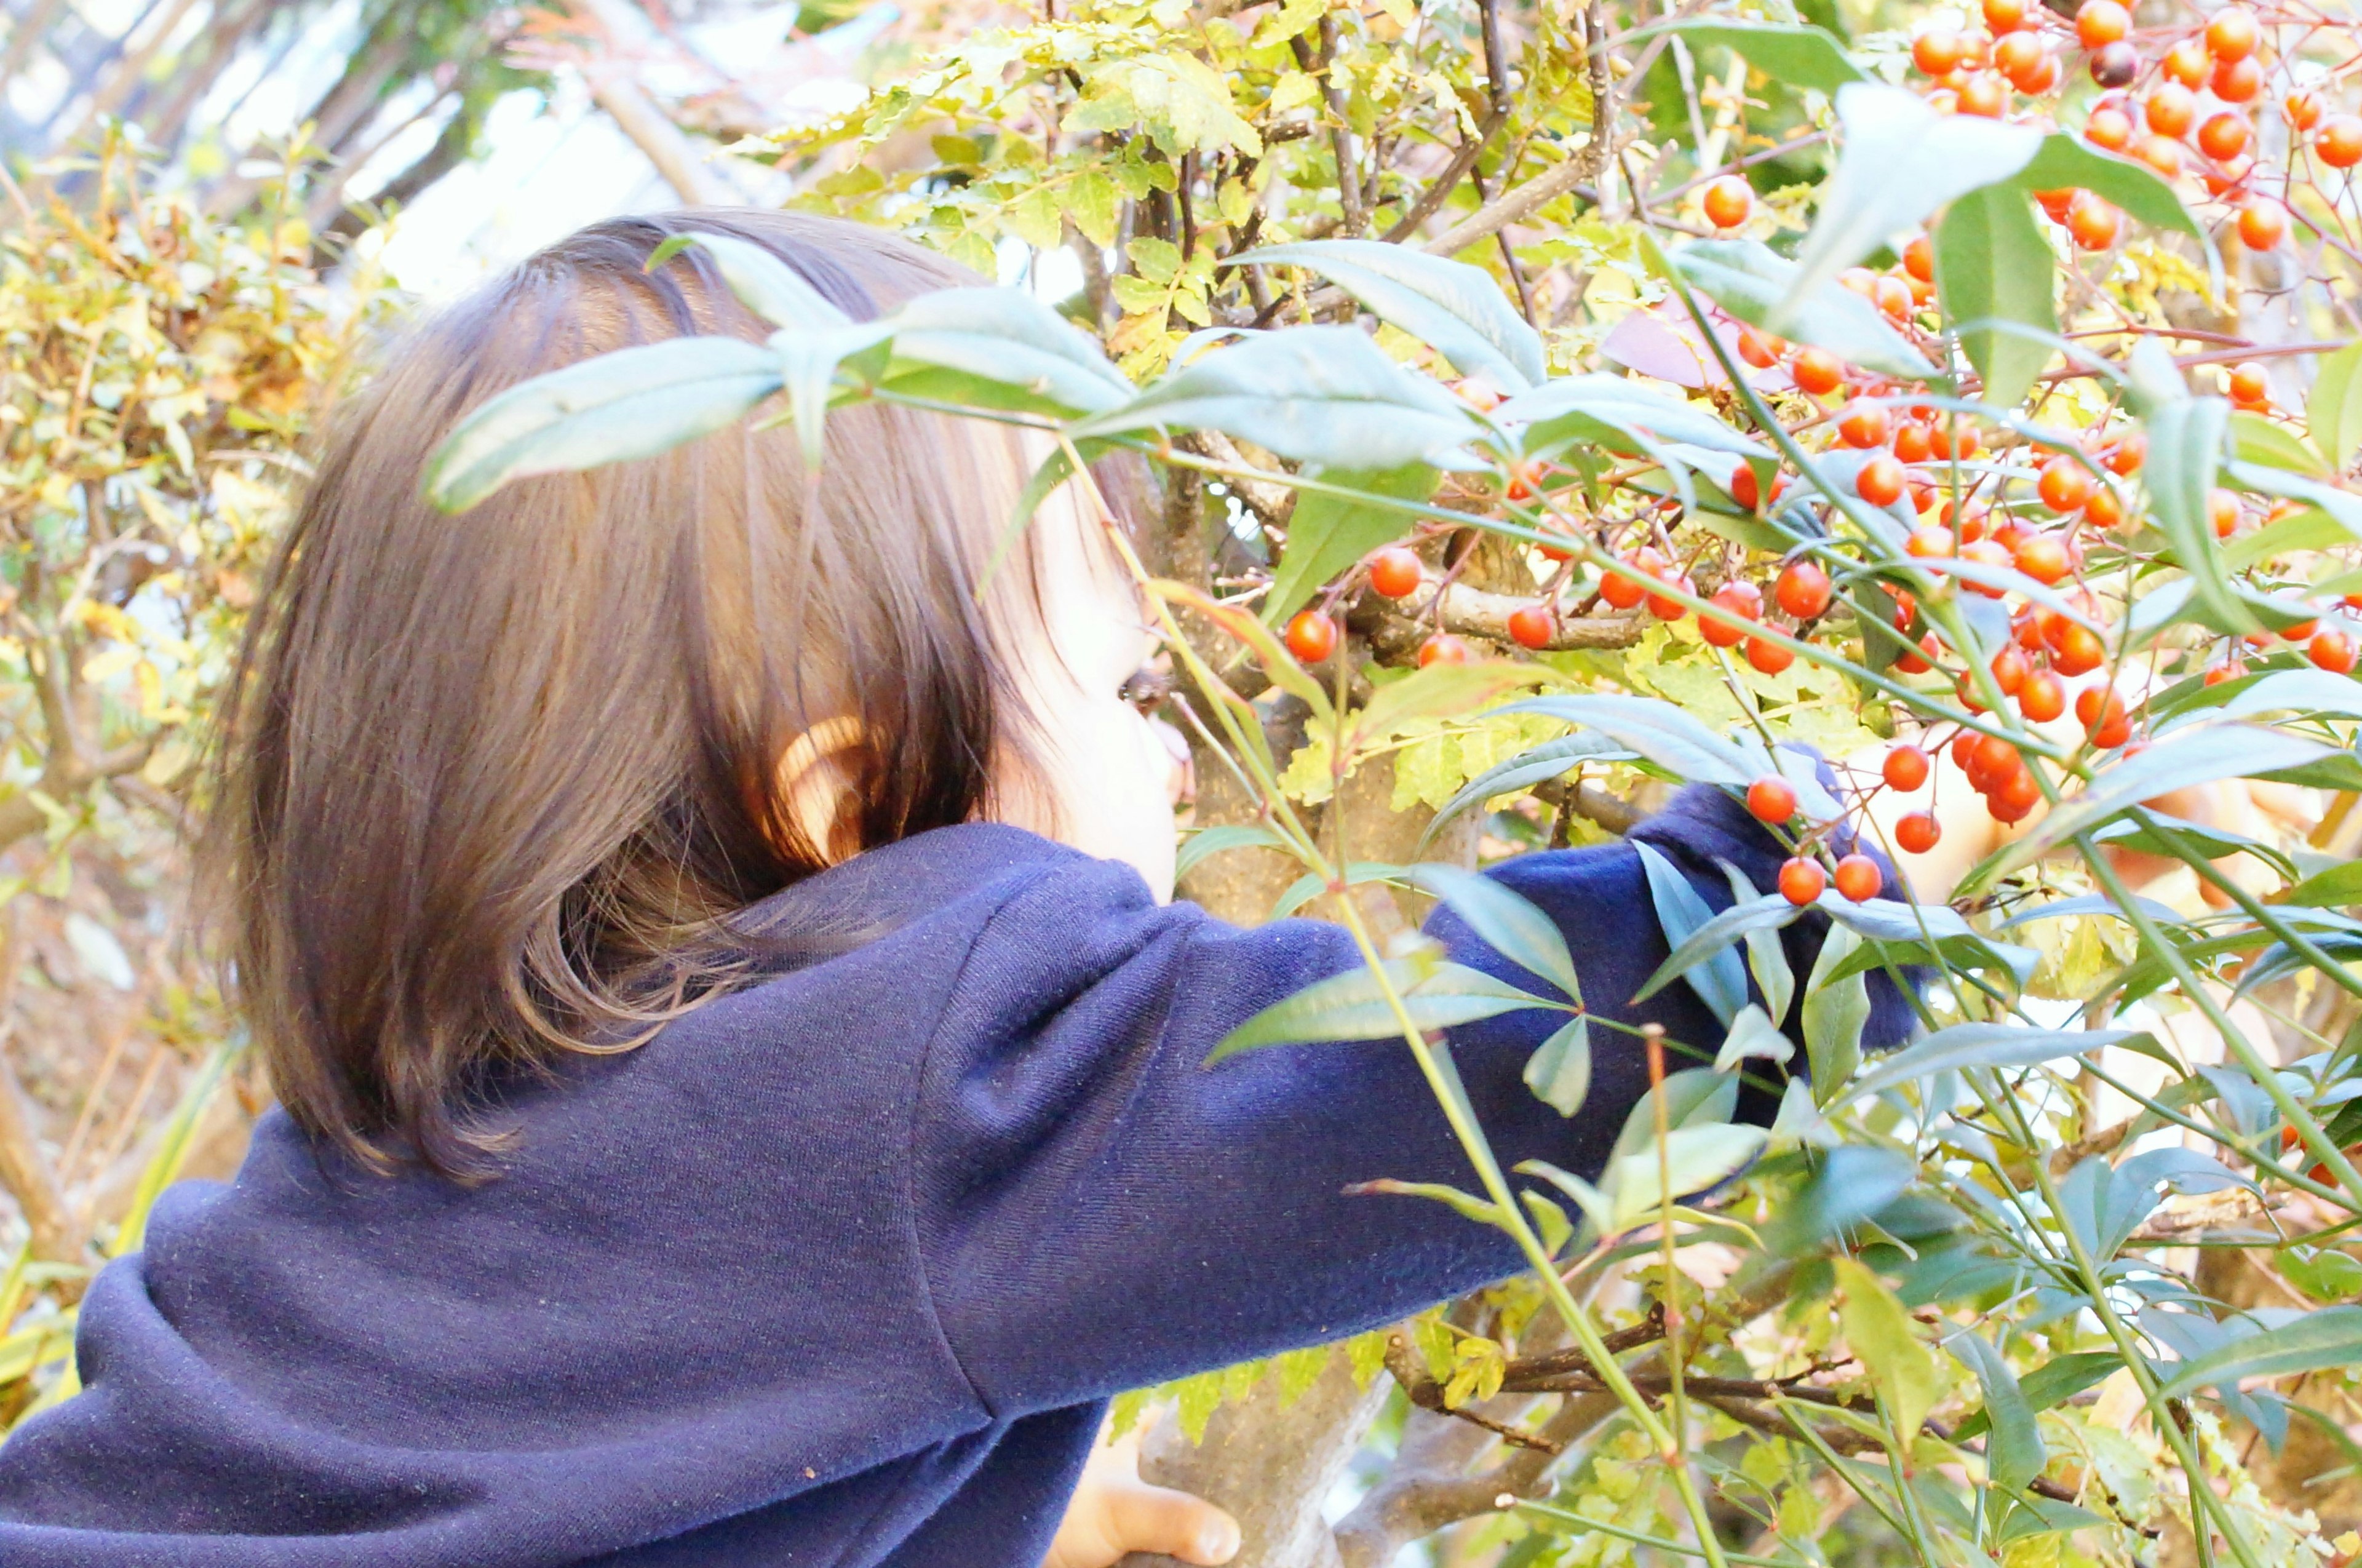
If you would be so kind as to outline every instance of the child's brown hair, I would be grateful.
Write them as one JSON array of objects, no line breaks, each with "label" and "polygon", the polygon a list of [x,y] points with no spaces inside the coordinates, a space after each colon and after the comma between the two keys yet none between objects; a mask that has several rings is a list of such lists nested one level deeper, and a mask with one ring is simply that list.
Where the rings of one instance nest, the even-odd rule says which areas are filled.
[{"label": "child's brown hair", "polygon": [[[1028,756],[1005,647],[977,589],[1022,477],[1017,443],[934,415],[872,403],[831,416],[827,462],[811,499],[791,431],[731,428],[657,458],[515,482],[456,518],[420,498],[421,469],[469,410],[522,380],[613,348],[693,332],[766,336],[695,245],[649,271],[650,253],[681,231],[726,233],[763,245],[855,319],[974,276],[912,245],[848,224],[773,212],[707,211],[610,220],[571,237],[416,330],[334,429],[253,619],[224,708],[208,850],[237,985],[281,1100],[298,1123],[373,1164],[411,1158],[450,1175],[481,1170],[498,1130],[477,1111],[494,1075],[579,1050],[624,1048],[756,967],[725,917],[855,850],[977,816],[997,772]],[[782,789],[780,760],[825,721],[861,743],[833,756],[852,785],[834,825],[815,832]]]}]

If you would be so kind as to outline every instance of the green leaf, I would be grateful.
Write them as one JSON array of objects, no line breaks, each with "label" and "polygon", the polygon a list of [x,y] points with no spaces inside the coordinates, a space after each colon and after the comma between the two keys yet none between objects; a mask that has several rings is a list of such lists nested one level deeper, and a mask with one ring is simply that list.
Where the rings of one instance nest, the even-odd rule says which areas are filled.
[{"label": "green leaf", "polygon": [[655,456],[741,420],[783,384],[779,355],[763,347],[727,337],[689,337],[615,350],[520,383],[479,406],[436,449],[425,471],[423,489],[428,502],[448,513],[467,511],[513,480],[546,473],[579,470]]},{"label": "green leaf", "polygon": [[2303,438],[2287,425],[2248,411],[2235,409],[2228,419],[2234,454],[2238,460],[2313,476],[2323,476],[2326,469],[2322,458]]},{"label": "green leaf", "polygon": [[947,370],[1010,389],[1011,394],[999,406],[1093,415],[1119,408],[1134,395],[1131,383],[1108,361],[1097,340],[1024,290],[995,288],[955,288],[917,295],[894,311],[894,383],[902,385],[924,374],[918,368]]},{"label": "green leaf", "polygon": [[[1642,864],[1658,922],[1669,948],[1677,952],[1715,919],[1715,913],[1685,876],[1651,845],[1637,839],[1631,843]],[[1715,949],[1688,966],[1682,977],[1727,1028],[1748,1000],[1745,968],[1729,944],[1737,935],[1735,929],[1715,944]]]},{"label": "green leaf", "polygon": [[1525,970],[1556,987],[1576,1004],[1583,1002],[1580,983],[1567,944],[1556,922],[1523,897],[1496,879],[1454,866],[1429,862],[1408,867],[1407,879],[1442,900],[1485,945]]},{"label": "green leaf", "polygon": [[2247,724],[2213,724],[2182,729],[2101,771],[2082,793],[2070,798],[2026,834],[1970,874],[1972,881],[2004,875],[2135,805],[2171,791],[2229,778],[2249,777],[2295,767],[2332,755],[2333,747],[2284,732]]},{"label": "green leaf", "polygon": [[1837,969],[1862,940],[1844,926],[1835,926],[1828,932],[1806,985],[1802,1018],[1816,1104],[1826,1109],[1844,1094],[1861,1060],[1861,1038],[1871,1010],[1864,974],[1837,975]]},{"label": "green leaf", "polygon": [[893,329],[887,323],[874,322],[801,331],[779,331],[767,344],[778,355],[791,417],[809,473],[818,473],[823,462],[826,414],[843,361],[885,342]]},{"label": "green leaf", "polygon": [[[1777,929],[1749,929],[1744,933],[1748,967],[1764,999],[1765,1010],[1775,1025],[1787,1019],[1795,993],[1795,979]],[[1752,903],[1759,896],[1751,882],[1735,867],[1725,861],[1719,863],[1732,889],[1734,905]]]},{"label": "green leaf", "polygon": [[[1279,624],[1312,597],[1324,583],[1375,548],[1403,535],[1414,520],[1404,513],[1319,490],[1301,492],[1289,517],[1286,541],[1263,613],[1267,623]],[[1423,463],[1374,472],[1333,471],[1323,474],[1324,483],[1407,501],[1426,501],[1432,492],[1438,475],[1434,469]]]},{"label": "green leaf", "polygon": [[2307,405],[2307,422],[2313,444],[2327,455],[2334,470],[2342,473],[2362,444],[2362,341],[2354,342],[2322,359]]},{"label": "green leaf", "polygon": [[1644,437],[1691,445],[1769,462],[1777,456],[1703,409],[1617,375],[1592,372],[1554,379],[1507,400],[1493,411],[1496,420],[1506,426],[1524,427],[1523,449],[1529,453],[1549,450],[1577,440],[1616,445],[1628,440],[1637,450],[1648,450]]},{"label": "green leaf", "polygon": [[2026,193],[2013,185],[2002,184],[1973,191],[1955,201],[1937,228],[1935,237],[1937,281],[1944,313],[1959,330],[1964,349],[1984,381],[1981,400],[1996,407],[2014,408],[2024,398],[2052,355],[2048,343],[1978,322],[2013,322],[2044,335],[2055,335],[2058,326],[2053,293],[2056,258],[2033,217]]},{"label": "green leaf", "polygon": [[2172,545],[2175,559],[2191,577],[2197,598],[2225,624],[2243,631],[2253,624],[2222,569],[2208,504],[2222,454],[2229,405],[2224,399],[2209,396],[2173,401],[2152,409],[2147,420],[2149,454],[2146,468],[2153,516]]},{"label": "green leaf", "polygon": [[1523,1081],[1537,1097],[1566,1117],[1573,1117],[1586,1100],[1593,1070],[1587,1016],[1577,1014],[1553,1033],[1530,1055],[1523,1073]]},{"label": "green leaf", "polygon": [[2099,150],[2070,132],[2052,132],[2045,137],[2034,158],[2020,173],[2015,183],[2028,192],[2086,188],[2152,228],[2177,230],[2201,242],[2213,260],[2212,242],[2206,232],[2178,199],[2171,185],[2144,164]]},{"label": "green leaf", "polygon": [[[1328,889],[1325,880],[1316,874],[1307,873],[1290,885],[1275,902],[1268,918],[1275,921],[1289,917]],[[1352,861],[1345,866],[1342,879],[1347,887],[1396,878],[1401,874],[1403,867],[1385,862]]]},{"label": "green leaf", "polygon": [[[1798,267],[1753,239],[1694,241],[1673,253],[1670,260],[1684,279],[1736,318],[1827,349],[1863,368],[1909,379],[1933,377],[1936,368],[1889,326],[1870,301],[1835,282],[1825,282],[1805,294],[1794,289]],[[1784,326],[1772,327],[1773,316],[1783,311]]]},{"label": "green leaf", "polygon": [[172,1115],[160,1130],[154,1151],[141,1171],[131,1198],[108,1249],[108,1255],[120,1258],[140,1249],[153,1205],[164,1189],[178,1178],[191,1153],[201,1119],[230,1071],[246,1051],[247,1036],[242,1031],[215,1047],[184,1089]]},{"label": "green leaf", "polygon": [[2001,1068],[2029,1066],[2067,1056],[2079,1055],[2111,1045],[2152,1038],[2143,1030],[2049,1031],[1997,1023],[1970,1022],[1949,1026],[1884,1059],[1851,1085],[1848,1093],[1863,1096],[1909,1082],[1927,1079],[1937,1073],[1977,1067]]},{"label": "green leaf", "polygon": [[1984,1412],[1991,1433],[1986,1445],[1987,1472],[1993,1485],[2012,1493],[2024,1489],[2046,1466],[2048,1454],[2035,1415],[2012,1369],[1997,1350],[1972,1332],[1962,1332],[1950,1342],[1951,1353],[1975,1374],[1984,1392]]},{"label": "green leaf", "polygon": [[1685,781],[1714,784],[1742,790],[1772,769],[1765,759],[1714,732],[1684,710],[1658,699],[1609,694],[1530,698],[1501,708],[1499,713],[1539,712],[1600,734]]},{"label": "green leaf", "polygon": [[1633,755],[1606,737],[1584,733],[1551,740],[1484,771],[1451,798],[1424,830],[1418,848],[1421,854],[1441,826],[1469,806],[1562,776],[1588,761],[1629,760]]},{"label": "green leaf", "polygon": [[1540,383],[1548,373],[1540,339],[1488,274],[1478,268],[1407,247],[1363,239],[1334,239],[1268,247],[1226,259],[1224,265],[1288,265],[1319,271],[1381,319],[1440,351],[1462,375],[1486,377],[1505,394]]},{"label": "green leaf", "polygon": [[1759,896],[1716,913],[1692,929],[1672,945],[1669,955],[1631,997],[1634,1004],[1647,999],[1706,960],[1727,951],[1744,935],[1782,929],[1802,916],[1805,910],[1778,893]]},{"label": "green leaf", "polygon": [[1772,22],[1734,21],[1701,17],[1642,28],[1632,36],[1637,39],[1656,32],[1672,32],[1696,48],[1727,47],[1777,82],[1794,88],[1814,90],[1833,95],[1849,83],[1865,80],[1837,37],[1821,28]]},{"label": "green leaf", "polygon": [[1209,353],[1153,384],[1125,405],[1098,413],[1072,428],[1075,436],[1107,436],[1153,429],[1218,429],[1293,460],[1366,472],[1434,461],[1480,432],[1467,407],[1434,381],[1396,364],[1363,333],[1347,326],[1311,326],[1267,333]]},{"label": "green leaf", "polygon": [[1906,1442],[1915,1435],[1944,1390],[1944,1381],[1929,1351],[1914,1331],[1908,1312],[1871,1269],[1851,1258],[1832,1260],[1841,1297],[1840,1321],[1848,1342],[1870,1372],[1872,1382]]},{"label": "green leaf", "polygon": [[2227,465],[2227,476],[2234,484],[2243,490],[2308,502],[2334,521],[2349,538],[2362,539],[2362,499],[2333,484],[2271,467],[2235,459]]},{"label": "green leaf", "polygon": [[1713,1064],[1715,1072],[1731,1072],[1746,1060],[1760,1058],[1784,1065],[1794,1056],[1794,1043],[1779,1030],[1762,1008],[1751,1002],[1739,1010]]},{"label": "green leaf", "polygon": [[1770,1135],[1762,1127],[1725,1123],[1682,1127],[1669,1131],[1661,1158],[1654,1143],[1621,1156],[1610,1165],[1602,1185],[1610,1205],[1609,1231],[1621,1231],[1653,1218],[1667,1197],[1678,1198],[1711,1188],[1745,1168],[1761,1152]]},{"label": "green leaf", "polygon": [[[1887,244],[1896,235],[1916,228],[1947,203],[2016,174],[2034,159],[2043,138],[2032,128],[1980,116],[1939,114],[1915,94],[1880,83],[1860,82],[1841,88],[1835,98],[1845,143],[1837,169],[1821,188],[1818,215],[1800,250],[1788,291],[1767,326],[1784,334],[1800,321],[1805,303],[1842,271]],[[2042,271],[2047,280],[2053,264],[2046,257]]]},{"label": "green leaf", "polygon": [[726,284],[742,304],[773,326],[793,330],[816,330],[852,326],[851,317],[820,293],[799,271],[765,247],[732,235],[701,231],[686,237],[711,254]]},{"label": "green leaf", "polygon": [[1183,842],[1176,856],[1175,878],[1183,877],[1201,862],[1214,855],[1243,847],[1286,848],[1282,840],[1271,829],[1254,824],[1222,824],[1194,831]]},{"label": "green leaf", "polygon": [[[1225,1035],[1205,1060],[1209,1066],[1240,1052],[1275,1044],[1382,1040],[1400,1035],[1400,1022],[1385,998],[1377,976],[1363,966],[1317,983],[1260,1011]],[[1466,966],[1430,958],[1395,960],[1385,966],[1415,1026],[1424,1032],[1525,1009],[1553,1007],[1550,1002]]]},{"label": "green leaf", "polygon": [[2331,867],[2306,878],[2289,889],[2282,901],[2294,905],[2328,908],[2362,904],[2362,860],[2349,860]]},{"label": "green leaf", "polygon": [[1666,1107],[1666,1125],[1672,1130],[1727,1122],[1736,1110],[1739,1088],[1738,1078],[1700,1068],[1692,1068],[1668,1074],[1660,1087],[1650,1089],[1630,1109],[1611,1150],[1608,1164],[1654,1147],[1656,1133],[1656,1106],[1661,1096]]},{"label": "green leaf", "polygon": [[2362,1362],[2362,1307],[2338,1306],[2313,1309],[2294,1321],[2244,1338],[2175,1367],[2159,1392],[2166,1397],[2183,1397],[2209,1386],[2233,1386],[2248,1377],[2269,1377],[2328,1368],[2344,1368]]}]

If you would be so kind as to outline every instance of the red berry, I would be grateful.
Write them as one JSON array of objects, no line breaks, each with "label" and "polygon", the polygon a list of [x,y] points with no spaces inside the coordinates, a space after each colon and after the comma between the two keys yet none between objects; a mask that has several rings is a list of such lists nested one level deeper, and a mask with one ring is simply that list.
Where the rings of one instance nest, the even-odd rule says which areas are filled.
[{"label": "red berry", "polygon": [[2025,719],[2034,723],[2044,723],[2059,717],[2065,707],[2065,687],[2057,675],[2047,670],[2036,670],[2028,674],[2017,695],[2018,707]]},{"label": "red berry", "polygon": [[2227,62],[2243,60],[2254,52],[2259,39],[2259,28],[2254,13],[2236,6],[2224,7],[2211,17],[2204,30],[2205,48],[2216,61]]},{"label": "red berry", "polygon": [[1889,751],[1882,764],[1882,774],[1887,785],[1904,792],[1915,791],[1925,784],[1930,774],[1930,761],[1926,752],[1916,745],[1905,744],[1897,745]]},{"label": "red berry", "polygon": [[1639,577],[1628,561],[1619,561],[1608,570],[1603,579],[1599,592],[1602,599],[1617,610],[1629,610],[1638,606],[1646,596],[1647,591]]},{"label": "red berry", "polygon": [[2067,575],[2071,564],[2070,553],[2064,542],[2054,534],[2036,534],[2028,536],[2018,545],[2014,555],[2014,564],[2019,571],[2041,583],[2055,584]]},{"label": "red berry", "polygon": [[1507,624],[1510,637],[1520,646],[1536,650],[1547,648],[1552,640],[1555,631],[1554,620],[1549,609],[1541,604],[1528,604],[1509,613]]},{"label": "red berry", "polygon": [[[1650,614],[1658,619],[1668,622],[1677,622],[1688,613],[1688,607],[1680,601],[1662,594],[1652,592],[1647,595],[1648,608]],[[1686,591],[1694,591],[1694,585],[1686,576],[1672,580],[1667,585]]]},{"label": "red berry", "polygon": [[1941,838],[1941,826],[1931,813],[1922,812],[1906,814],[1896,822],[1894,834],[1897,845],[1907,853],[1924,854],[1935,847]]},{"label": "red berry", "polygon": [[1840,438],[1845,445],[1859,449],[1871,449],[1886,445],[1890,427],[1890,418],[1884,404],[1867,399],[1855,399],[1839,411],[1837,423]]},{"label": "red berry", "polygon": [[2075,26],[2079,40],[2086,50],[2097,50],[2125,38],[2131,28],[2131,13],[2117,0],[2086,0],[2075,13]]},{"label": "red berry", "polygon": [[1703,210],[1709,222],[1718,228],[1731,228],[1745,224],[1753,208],[1753,194],[1746,180],[1738,175],[1724,175],[1711,182],[1702,193]]},{"label": "red berry", "polygon": [[2045,504],[2055,512],[2064,514],[2078,511],[2084,505],[2095,487],[2095,482],[2090,473],[2072,458],[2063,454],[2047,459],[2039,470],[2037,491]]},{"label": "red berry", "polygon": [[1754,585],[1741,580],[1725,583],[1710,599],[1709,603],[1725,613],[1701,613],[1700,633],[1708,645],[1726,648],[1737,646],[1745,636],[1744,624],[1760,619],[1761,593]]},{"label": "red berry", "polygon": [[1835,355],[1818,348],[1807,348],[1799,351],[1792,367],[1792,376],[1799,389],[1816,396],[1825,395],[1836,390],[1843,381],[1843,364]]},{"label": "red berry", "polygon": [[2348,115],[2333,116],[2323,123],[2315,137],[2314,149],[2323,162],[2334,168],[2350,168],[2362,161],[2362,118]]},{"label": "red berry", "polygon": [[1967,44],[1959,33],[1948,28],[1938,28],[1920,34],[1913,40],[1912,50],[1914,62],[1923,73],[1931,76],[1945,76],[1959,68],[1967,54]]},{"label": "red berry", "polygon": [[1832,595],[1830,580],[1818,563],[1801,558],[1785,567],[1775,583],[1774,597],[1781,610],[1799,621],[1808,621],[1823,613],[1828,607]]},{"label": "red berry", "polygon": [[1434,664],[1466,664],[1475,661],[1475,650],[1466,640],[1455,635],[1444,633],[1431,635],[1421,644],[1417,656],[1418,664],[1422,668]]},{"label": "red berry", "polygon": [[1300,612],[1289,622],[1286,631],[1286,643],[1289,652],[1303,663],[1313,664],[1324,661],[1334,652],[1338,640],[1338,627],[1331,618],[1319,611],[1308,609]]},{"label": "red berry", "polygon": [[1875,506],[1888,506],[1903,494],[1905,476],[1902,465],[1891,455],[1882,454],[1868,459],[1857,473],[1856,489],[1860,498]]},{"label": "red berry", "polygon": [[1760,637],[1750,636],[1746,643],[1745,657],[1751,668],[1767,676],[1776,676],[1783,672],[1794,663],[1795,655],[1786,646],[1767,641]]},{"label": "red berry", "polygon": [[2328,630],[2315,635],[2307,647],[2308,657],[2318,668],[2337,674],[2351,673],[2356,662],[2356,646],[2352,637],[2343,631]]},{"label": "red berry", "polygon": [[2088,627],[2070,622],[2060,634],[2058,644],[2053,651],[2052,667],[2064,676],[2079,676],[2098,668],[2106,662],[2106,648],[2101,638]]},{"label": "red berry", "polygon": [[1391,599],[1400,599],[1416,591],[1422,581],[1421,562],[1413,551],[1403,546],[1391,546],[1379,550],[1370,560],[1369,579],[1372,589],[1380,595]]},{"label": "red berry", "polygon": [[1841,857],[1835,867],[1834,881],[1838,893],[1850,901],[1862,902],[1877,897],[1883,886],[1883,873],[1879,865],[1868,856],[1857,853]]},{"label": "red berry", "polygon": [[1800,906],[1808,905],[1816,900],[1827,886],[1827,876],[1820,864],[1808,858],[1799,856],[1789,859],[1783,865],[1778,877],[1779,891],[1793,904]]},{"label": "red berry", "polygon": [[1794,787],[1785,779],[1777,776],[1766,776],[1757,779],[1749,787],[1746,797],[1748,809],[1759,821],[1774,825],[1788,823],[1795,815],[1797,798]]}]

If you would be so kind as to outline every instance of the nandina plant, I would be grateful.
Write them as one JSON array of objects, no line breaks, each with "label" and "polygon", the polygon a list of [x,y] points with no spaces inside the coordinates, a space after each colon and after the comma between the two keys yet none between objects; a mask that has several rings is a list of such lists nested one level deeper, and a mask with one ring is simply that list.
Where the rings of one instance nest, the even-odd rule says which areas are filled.
[{"label": "nandina plant", "polygon": [[[2362,1354],[2362,1262],[2345,1244],[2362,1215],[2362,999],[2356,654],[2362,350],[2339,341],[2355,307],[2345,25],[2304,10],[2056,11],[1989,0],[1976,27],[1931,18],[1852,42],[1820,26],[1741,17],[1253,6],[1219,17],[1103,6],[977,37],[834,122],[780,138],[782,160],[819,162],[932,126],[943,163],[892,176],[852,161],[816,184],[817,201],[903,225],[990,270],[1022,251],[1032,286],[950,291],[855,325],[753,248],[701,238],[772,342],[692,338],[601,358],[504,395],[451,439],[430,486],[455,511],[517,476],[648,455],[735,417],[791,422],[819,462],[828,406],[880,399],[1027,425],[1051,451],[1029,500],[1124,447],[1160,469],[1171,536],[1158,574],[1130,556],[1195,689],[1172,712],[1198,734],[1201,809],[1184,869],[1256,855],[1289,865],[1275,913],[1308,906],[1349,926],[1368,963],[1249,1021],[1214,1055],[1366,1035],[1375,1009],[1425,1070],[1469,1163],[1462,1187],[1402,1188],[1510,1236],[1529,1276],[1355,1350],[1449,1445],[1412,1441],[1334,1539],[1356,1565],[1457,1519],[1518,1561],[2313,1563],[2362,1552],[2334,1474],[2352,1456],[2346,1369]],[[1727,790],[1787,847],[1777,882],[1707,906],[1677,877],[1654,884],[1670,958],[1646,988],[1690,987],[1727,1033],[1644,1042],[1659,1076],[1596,1184],[1544,1165],[1504,1172],[1447,1070],[1450,1029],[1510,1009],[1561,1014],[1527,1081],[1564,1115],[1584,1113],[1596,1016],[1552,927],[1466,864],[1619,830],[1671,780]],[[1374,891],[1438,898],[1558,995],[1529,994],[1381,934]],[[1862,1052],[1865,977],[1879,970],[1911,993],[1917,1037],[1883,1059]],[[1732,1125],[1738,1081],[1793,1064],[1774,1126]],[[1264,1375],[1248,1368],[1175,1390],[1187,1428]],[[1812,911],[1832,930],[1810,974],[1794,973],[1772,933]],[[2274,339],[2221,305],[2269,294],[2299,327]],[[1915,899],[1889,900],[1859,839],[1911,872]],[[1319,1357],[1282,1359],[1281,1403],[1320,1374]],[[1080,282],[1064,312],[1043,275],[1065,256]]]}]

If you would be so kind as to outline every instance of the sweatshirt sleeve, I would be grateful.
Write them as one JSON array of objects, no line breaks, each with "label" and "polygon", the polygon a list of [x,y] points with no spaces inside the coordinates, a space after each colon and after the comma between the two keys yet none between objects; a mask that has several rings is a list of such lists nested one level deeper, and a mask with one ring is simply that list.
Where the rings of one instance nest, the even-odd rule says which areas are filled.
[{"label": "sweatshirt sleeve", "polygon": [[[987,1407],[1000,1417],[1049,1408],[1365,1330],[1517,1271],[1522,1261],[1505,1237],[1427,1199],[1347,1194],[1346,1187],[1378,1177],[1477,1186],[1413,1057],[1399,1040],[1266,1047],[1205,1066],[1214,1043],[1258,1010],[1360,961],[1341,927],[1296,920],[1241,931],[1186,905],[1156,908],[1128,870],[1075,859],[1013,897],[978,939],[923,1069],[913,1161],[913,1203],[930,1291],[949,1344]],[[1561,925],[1592,1011],[1713,1051],[1723,1031],[1685,985],[1633,1005],[1631,996],[1667,955],[1638,851],[1626,844],[1520,856],[1495,873]],[[1524,1063],[1565,1015],[1530,1009],[1451,1030],[1453,1059],[1503,1166],[1535,1156],[1595,1177],[1648,1076],[1639,1043],[1618,1030],[1593,1031],[1594,1084],[1578,1115],[1562,1119],[1523,1086]],[[1768,887],[1780,852],[1718,791],[1691,790],[1633,835],[1666,855],[1716,909],[1731,902],[1720,859]],[[1456,957],[1542,989],[1441,911],[1429,924]],[[1901,1032],[1900,998],[1879,998],[1871,1035]],[[1811,917],[1791,929],[1802,966],[1819,939]],[[1773,1100],[1752,1093],[1741,1111],[1768,1121]]]}]

